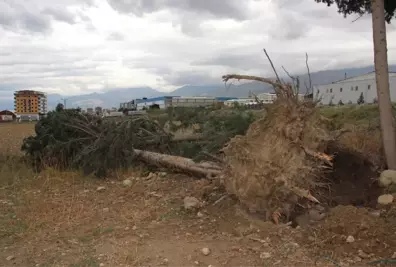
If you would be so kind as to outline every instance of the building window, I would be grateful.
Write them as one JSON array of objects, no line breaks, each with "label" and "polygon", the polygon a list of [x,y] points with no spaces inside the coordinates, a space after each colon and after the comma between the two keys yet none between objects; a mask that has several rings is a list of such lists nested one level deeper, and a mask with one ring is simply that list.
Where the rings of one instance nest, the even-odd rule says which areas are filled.
[{"label": "building window", "polygon": [[351,91],[353,91],[353,86],[351,86]]},{"label": "building window", "polygon": [[326,89],[326,93],[330,92],[329,91],[329,89]]},{"label": "building window", "polygon": [[358,91],[358,86],[356,86],[355,89],[355,91]]},{"label": "building window", "polygon": [[371,85],[369,84],[368,86],[368,90],[370,90],[371,89]]},{"label": "building window", "polygon": [[340,92],[344,91],[343,90],[343,88],[340,88]]},{"label": "building window", "polygon": [[332,93],[332,88],[330,88],[330,93]]}]

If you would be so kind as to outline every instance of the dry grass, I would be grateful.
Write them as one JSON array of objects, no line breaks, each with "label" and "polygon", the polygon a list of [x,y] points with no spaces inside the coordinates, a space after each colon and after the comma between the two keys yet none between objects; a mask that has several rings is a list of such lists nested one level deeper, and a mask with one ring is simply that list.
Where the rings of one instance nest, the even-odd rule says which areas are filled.
[{"label": "dry grass", "polygon": [[0,135],[1,153],[8,156],[13,155],[22,155],[20,150],[23,140],[23,138],[28,136],[34,134],[34,123],[0,123]]}]

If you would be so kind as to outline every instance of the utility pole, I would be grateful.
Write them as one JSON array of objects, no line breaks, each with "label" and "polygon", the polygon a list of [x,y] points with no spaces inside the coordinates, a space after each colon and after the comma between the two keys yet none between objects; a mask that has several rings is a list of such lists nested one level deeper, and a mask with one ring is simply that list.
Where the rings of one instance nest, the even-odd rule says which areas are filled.
[{"label": "utility pole", "polygon": [[60,100],[63,100],[64,109],[66,109],[66,106],[67,98],[63,98]]}]

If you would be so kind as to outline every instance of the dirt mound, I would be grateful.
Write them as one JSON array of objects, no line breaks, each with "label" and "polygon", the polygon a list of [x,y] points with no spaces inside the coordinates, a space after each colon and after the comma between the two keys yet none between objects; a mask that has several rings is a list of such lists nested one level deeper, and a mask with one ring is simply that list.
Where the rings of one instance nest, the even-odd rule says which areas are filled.
[{"label": "dirt mound", "polygon": [[320,254],[320,256],[332,256],[333,259],[344,260],[350,263],[355,262],[369,262],[381,259],[390,259],[393,255],[396,244],[396,217],[389,219],[389,211],[382,211],[380,217],[375,212],[371,212],[365,208],[358,208],[351,206],[337,206],[331,210],[327,219],[307,230],[302,240],[315,254]]},{"label": "dirt mound", "polygon": [[297,203],[299,196],[315,200],[310,194],[322,185],[320,180],[321,176],[330,163],[328,156],[324,154],[327,148],[329,141],[334,140],[328,130],[325,123],[317,112],[312,102],[300,102],[293,98],[281,98],[269,109],[266,117],[257,121],[251,125],[246,135],[233,138],[223,150],[227,160],[228,168],[225,182],[227,189],[238,197],[241,202],[251,211],[265,214],[267,220],[276,212],[284,213],[288,218]]}]

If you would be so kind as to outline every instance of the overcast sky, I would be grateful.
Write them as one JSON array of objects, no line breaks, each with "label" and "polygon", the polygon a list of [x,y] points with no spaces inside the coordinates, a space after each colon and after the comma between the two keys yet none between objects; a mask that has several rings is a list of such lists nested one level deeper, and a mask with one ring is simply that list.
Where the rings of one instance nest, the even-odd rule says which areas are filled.
[{"label": "overcast sky", "polygon": [[[357,67],[371,65],[373,61],[371,22],[370,15],[353,22],[355,15],[345,19],[332,7],[316,3],[312,0],[60,0],[0,0],[0,98],[8,96],[15,89],[34,89],[67,95],[88,93],[106,88],[148,86],[165,91],[187,84],[211,84],[221,82],[221,75],[232,72],[245,73],[256,75],[273,76],[262,49],[266,48],[278,69],[283,65],[292,73],[305,72],[305,52],[309,53],[311,71],[347,67]],[[390,63],[396,63],[396,27],[391,24],[388,28],[388,55]]]}]

